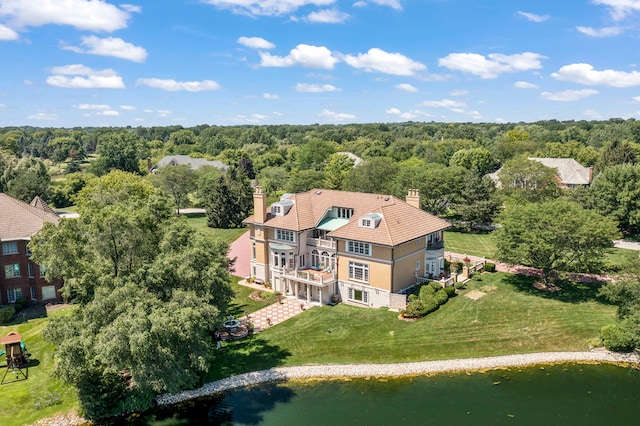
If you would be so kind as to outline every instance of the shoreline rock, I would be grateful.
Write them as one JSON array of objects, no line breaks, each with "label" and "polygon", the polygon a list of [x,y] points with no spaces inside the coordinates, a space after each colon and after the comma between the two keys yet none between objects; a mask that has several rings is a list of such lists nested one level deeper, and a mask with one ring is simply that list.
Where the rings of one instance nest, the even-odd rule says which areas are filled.
[{"label": "shoreline rock", "polygon": [[392,364],[353,364],[280,367],[241,374],[205,384],[201,388],[177,393],[160,395],[156,398],[157,406],[166,406],[247,386],[279,381],[331,378],[364,377],[394,377],[423,375],[459,371],[468,371],[560,363],[573,362],[586,362],[632,364],[640,364],[640,358],[636,353],[623,354],[615,353],[604,350],[595,350],[588,352],[551,352],[509,355],[478,358],[429,361]]}]

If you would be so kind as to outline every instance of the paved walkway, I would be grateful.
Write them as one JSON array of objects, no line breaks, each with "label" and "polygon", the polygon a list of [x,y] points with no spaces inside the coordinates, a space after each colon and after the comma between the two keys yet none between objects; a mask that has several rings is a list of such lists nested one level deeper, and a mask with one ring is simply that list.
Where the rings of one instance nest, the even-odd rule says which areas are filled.
[{"label": "paved walkway", "polygon": [[[248,319],[250,323],[254,324],[254,334],[276,325],[291,318],[309,308],[306,304],[293,299],[289,299],[285,297],[280,304],[277,302],[259,310],[249,314]],[[242,320],[247,317],[243,317],[239,319]]]},{"label": "paved walkway", "polygon": [[640,251],[640,243],[638,242],[630,241],[618,240],[614,240],[614,246],[618,248]]}]

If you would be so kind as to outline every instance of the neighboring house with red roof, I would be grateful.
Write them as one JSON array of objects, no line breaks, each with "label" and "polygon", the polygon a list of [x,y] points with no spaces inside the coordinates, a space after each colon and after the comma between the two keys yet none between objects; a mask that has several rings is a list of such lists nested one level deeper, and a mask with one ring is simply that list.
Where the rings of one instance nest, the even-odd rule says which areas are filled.
[{"label": "neighboring house with red roof", "polygon": [[280,200],[268,206],[266,194],[257,186],[254,195],[254,214],[244,221],[250,226],[251,274],[257,281],[270,282],[275,290],[289,296],[294,296],[309,303],[328,304],[334,294],[340,295],[341,300],[373,307],[391,306],[392,295],[415,285],[417,276],[438,277],[444,270],[444,247],[443,232],[451,224],[420,209],[420,196],[418,190],[409,190],[406,202],[390,195],[373,194],[317,189],[302,193],[283,195]]},{"label": "neighboring house with red roof", "polygon": [[44,278],[44,269],[30,259],[31,255],[27,245],[33,235],[37,234],[47,222],[58,223],[59,218],[51,208],[41,199],[37,196],[30,205],[0,192],[0,305],[13,303],[18,299],[22,297],[35,301],[53,301],[60,300],[59,290],[62,283],[49,283]]}]

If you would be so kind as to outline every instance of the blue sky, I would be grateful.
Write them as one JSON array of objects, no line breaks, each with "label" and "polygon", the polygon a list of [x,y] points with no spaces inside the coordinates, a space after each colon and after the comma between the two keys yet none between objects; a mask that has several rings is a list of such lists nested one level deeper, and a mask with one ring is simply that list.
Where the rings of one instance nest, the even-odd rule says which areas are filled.
[{"label": "blue sky", "polygon": [[352,123],[414,121],[475,122],[528,122],[547,119],[578,120],[640,117],[640,0],[159,0],[143,0],[126,3],[96,0],[0,0],[0,127],[24,125],[53,127],[198,125]]}]

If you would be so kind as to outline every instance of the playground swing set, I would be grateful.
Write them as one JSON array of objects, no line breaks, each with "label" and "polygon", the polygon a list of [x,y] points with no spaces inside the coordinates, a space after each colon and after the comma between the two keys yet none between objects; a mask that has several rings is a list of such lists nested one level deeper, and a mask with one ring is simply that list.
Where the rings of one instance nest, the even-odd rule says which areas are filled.
[{"label": "playground swing set", "polygon": [[[6,336],[0,337],[0,347],[4,344],[5,349],[0,352],[0,356],[6,355],[6,370],[0,383],[0,385],[5,384],[5,380],[9,372],[16,375],[15,381],[28,379],[28,372],[27,365],[29,362],[29,355],[26,346],[17,332],[13,331]],[[23,370],[23,367],[27,372],[26,374]]]}]

